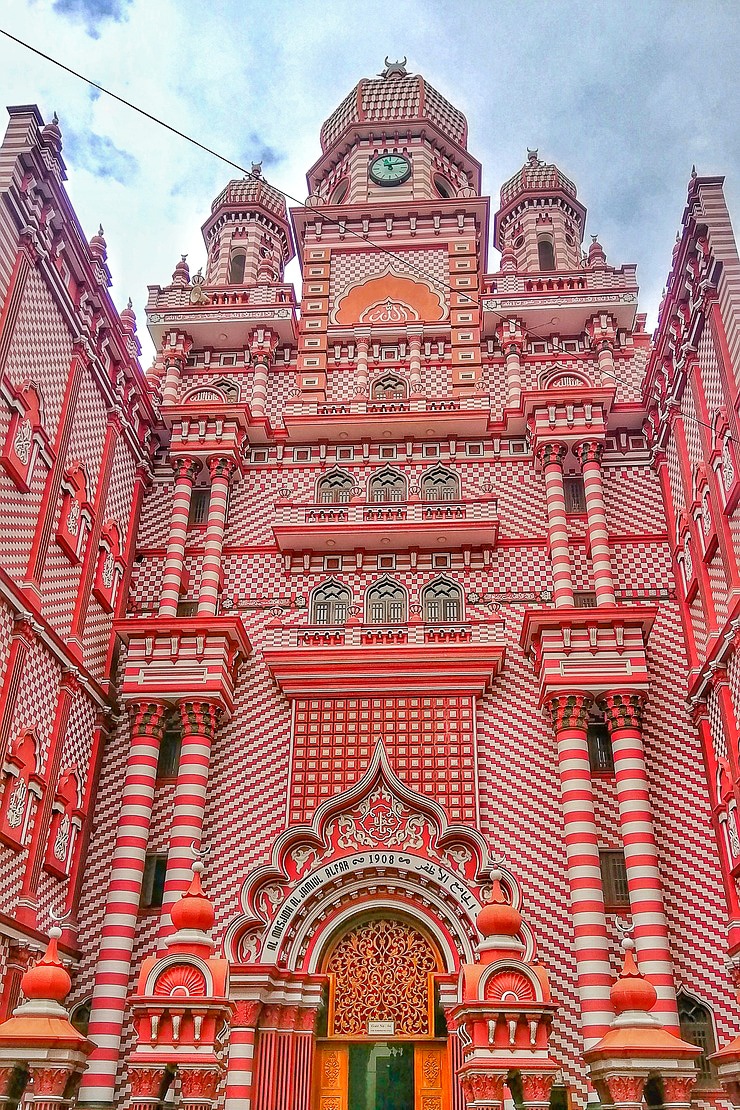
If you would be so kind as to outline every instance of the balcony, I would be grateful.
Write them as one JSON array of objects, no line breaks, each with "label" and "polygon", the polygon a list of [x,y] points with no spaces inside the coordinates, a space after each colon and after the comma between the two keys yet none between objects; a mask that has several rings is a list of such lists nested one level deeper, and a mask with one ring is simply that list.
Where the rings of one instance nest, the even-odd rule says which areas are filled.
[{"label": "balcony", "polygon": [[239,616],[212,615],[199,617],[127,616],[114,622],[114,630],[128,648],[121,688],[122,700],[132,702],[148,699],[171,701],[196,698],[218,701],[228,714],[233,710],[234,687],[239,664],[251,653],[251,644]]},{"label": "balcony", "polygon": [[414,549],[427,550],[494,547],[498,536],[497,501],[495,497],[485,496],[465,501],[426,501],[422,500],[369,502],[354,499],[345,503],[300,504],[281,499],[276,504],[276,519],[272,529],[279,551],[289,553],[307,552],[336,553],[358,550],[373,551]]},{"label": "balcony", "polygon": [[186,332],[193,340],[195,347],[239,348],[247,345],[249,334],[257,327],[268,328],[279,335],[279,345],[295,345],[297,338],[297,319],[294,286],[286,284],[268,284],[247,288],[236,286],[198,286],[198,297],[203,296],[206,300],[193,303],[195,288],[191,286],[150,287],[147,305],[147,324],[154,343],[159,348],[164,335],[172,329]]},{"label": "balcony", "polygon": [[282,415],[289,442],[307,443],[336,438],[339,428],[348,441],[379,438],[387,432],[387,438],[441,439],[452,436],[480,437],[487,432],[490,419],[490,398],[481,394],[434,400],[420,396],[407,399],[375,400],[359,397],[341,402],[328,403],[309,399],[306,395],[298,394],[288,401]]},{"label": "balcony", "polygon": [[513,273],[502,273],[484,278],[484,291],[482,301],[484,335],[493,335],[503,315],[520,317],[528,329],[534,331],[545,329],[552,331],[553,326],[563,334],[576,334],[582,331],[586,320],[597,313],[607,312],[616,318],[618,327],[630,330],[634,327],[638,290],[634,266],[628,264],[618,269],[610,268],[576,271],[570,273],[550,272],[540,274],[537,278]]},{"label": "balcony", "polygon": [[291,625],[274,622],[269,626],[263,654],[266,662],[282,691],[289,697],[306,696],[345,696],[382,693],[422,694],[431,692],[480,696],[487,690],[503,666],[505,645],[503,621],[426,622],[418,615],[405,623],[365,624],[356,615],[343,625]]}]

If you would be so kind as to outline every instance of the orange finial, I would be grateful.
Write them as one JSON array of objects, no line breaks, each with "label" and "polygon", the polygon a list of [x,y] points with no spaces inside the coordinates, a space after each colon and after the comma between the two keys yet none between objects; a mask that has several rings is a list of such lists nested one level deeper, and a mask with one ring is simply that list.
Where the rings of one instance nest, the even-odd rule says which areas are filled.
[{"label": "orange finial", "polygon": [[62,1005],[71,987],[71,978],[61,962],[58,952],[58,939],[62,934],[60,929],[54,925],[49,931],[49,941],[43,956],[24,973],[21,982],[22,991],[28,1000],[52,1000]]}]

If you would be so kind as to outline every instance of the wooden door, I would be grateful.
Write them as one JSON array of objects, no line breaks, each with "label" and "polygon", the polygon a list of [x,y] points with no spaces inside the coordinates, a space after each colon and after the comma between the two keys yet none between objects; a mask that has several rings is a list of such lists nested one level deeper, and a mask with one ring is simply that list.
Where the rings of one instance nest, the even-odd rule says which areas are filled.
[{"label": "wooden door", "polygon": [[415,1047],[415,1110],[449,1110],[449,1091],[447,1059],[447,1044],[428,1043],[417,1043]]},{"label": "wooden door", "polygon": [[314,1104],[317,1110],[348,1110],[348,1045],[325,1043],[317,1045],[315,1066],[316,1082],[316,1093]]}]

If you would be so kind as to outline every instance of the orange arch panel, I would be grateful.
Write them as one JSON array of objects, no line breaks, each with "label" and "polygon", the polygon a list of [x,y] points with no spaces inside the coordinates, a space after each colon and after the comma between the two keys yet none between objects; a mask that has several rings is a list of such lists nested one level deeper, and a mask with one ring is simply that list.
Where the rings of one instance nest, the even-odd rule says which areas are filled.
[{"label": "orange arch panel", "polygon": [[340,299],[335,315],[336,322],[340,324],[352,324],[360,322],[363,315],[371,306],[388,301],[407,306],[411,309],[414,317],[422,322],[438,321],[444,318],[445,310],[440,298],[425,284],[393,275],[385,275],[367,281],[361,285],[354,287]]}]

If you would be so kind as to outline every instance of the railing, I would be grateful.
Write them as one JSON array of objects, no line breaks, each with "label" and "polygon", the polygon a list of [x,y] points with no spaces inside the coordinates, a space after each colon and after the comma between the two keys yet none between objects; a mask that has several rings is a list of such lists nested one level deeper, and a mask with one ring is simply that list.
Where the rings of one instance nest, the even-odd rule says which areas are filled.
[{"label": "railing", "polygon": [[359,501],[337,504],[302,504],[278,502],[276,506],[276,524],[281,525],[314,525],[355,524],[400,521],[412,523],[454,523],[458,521],[484,522],[497,519],[497,498],[488,496],[463,502],[446,500],[435,502],[428,500],[404,501]]},{"label": "railing", "polygon": [[434,399],[423,397],[418,397],[403,401],[387,401],[371,400],[364,397],[342,402],[320,402],[305,399],[297,390],[288,400],[287,412],[324,416],[366,415],[383,414],[389,415],[409,413],[423,413],[456,412],[463,410],[490,410],[490,398],[486,395],[474,394],[456,399]]},{"label": "railing", "polygon": [[369,647],[419,646],[429,644],[488,644],[504,641],[504,621],[483,621],[444,623],[426,623],[420,619],[416,623],[396,624],[362,624],[339,626],[310,625],[297,628],[286,626],[268,629],[268,634],[272,639],[271,647],[280,648],[313,649],[324,647],[344,647],[348,648]]}]

